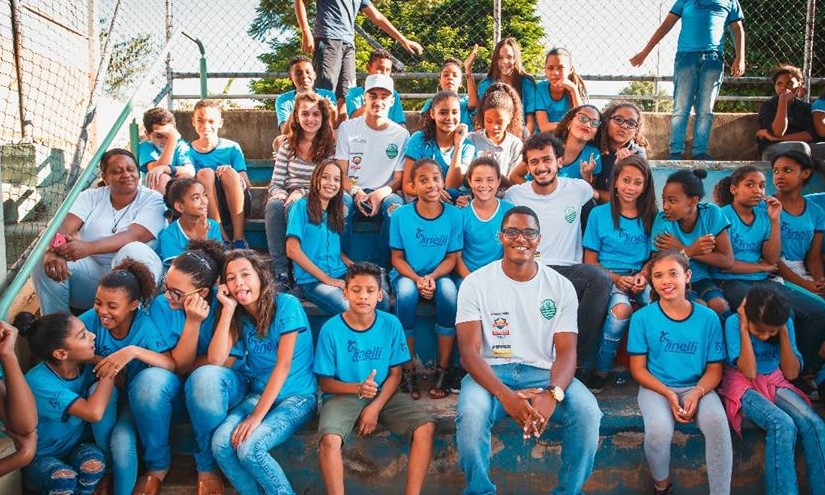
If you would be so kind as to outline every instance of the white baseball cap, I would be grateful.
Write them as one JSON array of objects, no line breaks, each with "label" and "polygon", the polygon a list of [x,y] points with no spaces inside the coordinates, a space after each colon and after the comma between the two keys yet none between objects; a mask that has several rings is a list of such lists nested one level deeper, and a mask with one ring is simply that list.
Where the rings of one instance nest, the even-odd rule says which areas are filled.
[{"label": "white baseball cap", "polygon": [[369,92],[370,90],[378,88],[387,90],[393,93],[394,89],[394,84],[393,80],[389,75],[383,74],[373,74],[368,76],[365,81],[365,92]]}]

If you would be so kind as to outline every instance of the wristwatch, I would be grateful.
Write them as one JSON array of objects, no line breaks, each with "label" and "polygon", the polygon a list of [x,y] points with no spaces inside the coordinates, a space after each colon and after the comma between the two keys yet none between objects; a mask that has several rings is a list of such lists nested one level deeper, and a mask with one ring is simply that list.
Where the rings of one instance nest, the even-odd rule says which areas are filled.
[{"label": "wristwatch", "polygon": [[560,387],[551,384],[548,390],[557,403],[561,403],[565,398],[565,394],[564,390]]}]

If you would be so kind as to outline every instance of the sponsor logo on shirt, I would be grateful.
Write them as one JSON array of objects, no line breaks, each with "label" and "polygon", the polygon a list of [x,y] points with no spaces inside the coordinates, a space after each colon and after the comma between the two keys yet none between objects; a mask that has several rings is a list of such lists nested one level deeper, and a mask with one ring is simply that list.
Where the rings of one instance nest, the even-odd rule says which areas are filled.
[{"label": "sponsor logo on shirt", "polygon": [[347,352],[350,354],[352,362],[367,361],[377,360],[381,358],[382,350],[381,346],[377,346],[367,349],[359,349],[356,342],[352,340],[348,340],[347,347]]},{"label": "sponsor logo on shirt", "polygon": [[623,228],[619,227],[617,233],[619,237],[625,245],[642,244],[647,244],[647,237],[644,233],[640,233],[635,235],[630,234]]},{"label": "sponsor logo on shirt", "polygon": [[574,206],[568,205],[564,210],[564,218],[567,222],[572,224],[576,219],[577,217],[577,210]]},{"label": "sponsor logo on shirt", "polygon": [[794,230],[789,222],[781,222],[781,235],[783,240],[791,239],[808,241],[813,238],[813,232],[808,230],[800,230],[802,231]]},{"label": "sponsor logo on shirt", "polygon": [[446,245],[448,241],[448,235],[445,234],[433,236],[427,236],[426,232],[421,228],[416,228],[415,237],[421,247],[433,247]]},{"label": "sponsor logo on shirt", "polygon": [[550,299],[546,299],[541,302],[540,311],[541,315],[547,320],[551,320],[555,316],[557,312],[557,306],[554,300]]},{"label": "sponsor logo on shirt", "polygon": [[261,340],[256,336],[252,336],[249,340],[248,345],[249,353],[251,354],[264,355],[262,354],[277,353],[277,344],[273,341],[269,339],[265,340]]},{"label": "sponsor logo on shirt", "polygon": [[740,251],[755,251],[761,249],[761,241],[757,241],[749,242],[742,237],[738,232],[731,237],[732,246],[735,250]]},{"label": "sponsor logo on shirt", "polygon": [[678,341],[671,339],[667,331],[661,331],[660,335],[659,342],[663,344],[663,350],[670,353],[694,355],[696,354],[699,346],[697,341],[692,340]]},{"label": "sponsor logo on shirt", "polygon": [[509,358],[513,356],[512,350],[512,346],[508,344],[497,344],[492,346],[493,356],[497,358]]},{"label": "sponsor logo on shirt", "polygon": [[391,159],[393,159],[397,157],[399,153],[399,151],[398,146],[394,143],[390,143],[387,147],[385,151],[387,157]]},{"label": "sponsor logo on shirt", "polygon": [[500,339],[504,339],[506,337],[510,334],[509,328],[509,324],[505,317],[496,317],[493,321],[493,329],[492,334]]}]

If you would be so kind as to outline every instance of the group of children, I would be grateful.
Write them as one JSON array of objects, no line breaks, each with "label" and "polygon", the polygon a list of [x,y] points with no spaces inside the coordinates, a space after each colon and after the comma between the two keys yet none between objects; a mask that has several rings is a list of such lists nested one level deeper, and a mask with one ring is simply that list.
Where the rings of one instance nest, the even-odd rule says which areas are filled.
[{"label": "group of children", "polygon": [[[158,492],[171,464],[169,434],[172,423],[191,422],[195,435],[199,493],[223,493],[222,472],[239,493],[294,493],[285,473],[268,451],[286,441],[316,413],[316,389],[322,392],[319,429],[321,471],[328,493],[344,493],[342,449],[351,433],[370,436],[378,423],[411,441],[406,493],[419,493],[432,457],[434,422],[418,403],[419,380],[413,364],[419,302],[434,301],[438,365],[428,395],[437,400],[459,390],[462,374],[454,346],[457,296],[463,277],[503,256],[499,238],[502,219],[520,196],[503,193],[511,184],[570,180],[587,206],[566,208],[561,221],[584,219],[581,263],[604,269],[613,283],[598,345],[579,354],[591,391],[601,391],[625,336],[646,430],[645,451],[658,493],[671,493],[668,472],[672,424],[696,421],[706,436],[710,493],[728,493],[733,463],[728,421],[737,429],[743,415],[767,430],[766,487],[792,486],[794,433],[801,430],[812,494],[825,488],[825,424],[810,408],[799,375],[816,372],[821,397],[825,396],[825,337],[825,272],[821,250],[825,212],[800,193],[818,167],[808,155],[790,150],[777,155],[772,163],[776,196],[766,196],[764,172],[754,166],[737,169],[713,191],[717,204],[704,203],[703,171],[678,171],[668,178],[658,212],[639,107],[619,101],[602,110],[586,103],[587,93],[567,50],[553,49],[545,59],[546,80],[536,84],[523,68],[517,42],[508,38],[496,45],[490,72],[477,89],[470,72],[475,52],[464,63],[450,58],[442,65],[439,93],[425,106],[423,129],[411,135],[391,118],[396,103],[388,54],[374,53],[363,92],[352,92],[351,118],[341,123],[331,96],[311,91],[314,73],[308,59],[296,59],[289,68],[295,87],[277,145],[266,210],[269,263],[247,248],[243,232],[249,185],[242,151],[237,143],[218,136],[222,114],[215,102],[199,101],[192,116],[198,140],[183,142],[168,111],[153,109],[145,114],[146,141],[137,160],[148,186],[163,192],[172,220],[158,236],[158,252],[167,269],[160,287],[145,265],[126,259],[99,280],[93,308],[78,317],[62,312],[42,316],[19,315],[15,323],[41,362],[23,378],[11,349],[17,331],[4,323],[0,336],[0,360],[6,373],[3,408],[38,412],[38,426],[4,414],[2,418],[19,450],[0,469],[23,467],[26,486],[39,491],[103,492],[110,485],[116,495]],[[351,225],[359,217],[383,222],[377,253],[389,257],[383,267],[350,259]],[[332,316],[319,331],[316,344],[300,300],[291,294],[292,280],[304,297]],[[553,132],[563,147],[528,147],[523,137]],[[468,96],[459,95],[462,67],[468,72]],[[548,241],[566,244],[552,232],[542,233]],[[395,295],[394,315],[390,310],[389,287]],[[381,268],[390,268],[387,288]]]}]

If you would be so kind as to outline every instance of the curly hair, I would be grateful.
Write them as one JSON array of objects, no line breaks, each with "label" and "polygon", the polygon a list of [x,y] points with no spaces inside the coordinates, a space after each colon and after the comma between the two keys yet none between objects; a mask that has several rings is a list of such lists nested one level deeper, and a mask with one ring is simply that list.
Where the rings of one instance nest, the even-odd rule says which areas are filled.
[{"label": "curly hair", "polygon": [[155,278],[150,269],[144,264],[131,258],[127,257],[100,280],[99,285],[101,287],[112,289],[122,289],[127,295],[130,302],[137,300],[146,308],[149,304],[156,290]]},{"label": "curly hair", "polygon": [[303,139],[304,131],[300,124],[298,116],[300,111],[301,103],[317,104],[322,116],[322,123],[320,128],[313,139],[310,147],[311,151],[311,163],[318,163],[334,154],[335,142],[332,123],[335,118],[335,110],[327,99],[313,92],[296,93],[294,105],[287,130],[287,140],[293,159],[297,152],[299,143]]},{"label": "curly hair", "polygon": [[[593,109],[597,114],[601,122],[604,122],[602,115],[598,108],[590,104],[584,104],[570,109],[559,122],[557,127],[556,134],[565,143],[569,135],[569,128],[574,118],[579,112],[585,108]],[[601,129],[601,125],[596,134],[591,142],[599,142]]]},{"label": "curly hair", "polygon": [[201,288],[208,288],[214,285],[222,272],[226,256],[222,244],[212,240],[194,240],[189,242],[187,250],[173,259],[171,266],[189,276],[194,286]]},{"label": "curly hair", "polygon": [[241,336],[241,318],[244,314],[255,323],[258,336],[263,339],[268,334],[269,328],[273,321],[276,310],[275,298],[277,291],[272,275],[265,260],[254,251],[249,249],[230,250],[226,255],[223,271],[222,282],[226,282],[226,270],[231,262],[241,259],[245,259],[249,262],[260,281],[260,293],[257,302],[258,316],[257,320],[241,306],[237,308],[230,324],[230,333],[236,342]]},{"label": "curly hair", "polygon": [[495,109],[509,111],[511,115],[511,120],[507,128],[507,132],[518,137],[522,137],[523,127],[523,111],[521,100],[513,87],[508,84],[500,82],[495,82],[488,87],[484,94],[474,118],[474,124],[477,129],[483,129],[484,121],[484,114],[486,110]]},{"label": "curly hair", "polygon": [[734,200],[734,195],[730,190],[731,186],[737,185],[744,180],[746,176],[752,173],[762,173],[761,169],[752,165],[745,165],[735,169],[731,174],[722,178],[713,188],[713,197],[716,204],[722,206],[732,204]]},{"label": "curly hair", "polygon": [[[310,186],[307,198],[307,206],[310,224],[319,225],[322,223],[324,210],[322,208],[320,195],[321,179],[326,170],[330,166],[338,171],[339,178],[341,174],[341,170],[337,163],[334,159],[326,159],[319,164],[314,170],[310,179]],[[342,235],[344,228],[344,214],[343,187],[341,186],[334,196],[330,199],[326,209],[327,215],[327,222],[328,228]]]},{"label": "curly hair", "polygon": [[[622,100],[611,102],[602,113],[602,122],[609,123],[612,118],[617,111],[624,108],[628,108],[634,111],[637,116],[637,125],[635,137],[632,139],[636,144],[644,148],[649,148],[649,142],[643,134],[643,115],[640,108],[633,102]],[[599,147],[602,154],[610,154],[610,140],[608,131],[604,130],[601,134],[599,141]]]}]

